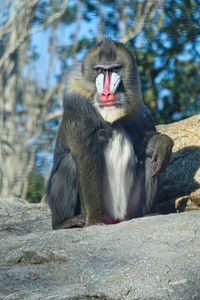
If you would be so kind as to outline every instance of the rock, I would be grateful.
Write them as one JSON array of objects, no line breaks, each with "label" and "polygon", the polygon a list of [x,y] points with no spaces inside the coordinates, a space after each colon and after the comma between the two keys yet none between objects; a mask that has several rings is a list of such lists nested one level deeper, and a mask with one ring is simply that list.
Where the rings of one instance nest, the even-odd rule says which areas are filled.
[{"label": "rock", "polygon": [[1,229],[4,228],[8,231],[13,232],[20,235],[24,233],[34,232],[39,231],[41,232],[41,227],[46,231],[47,229],[51,229],[50,211],[46,205],[34,204],[30,204],[26,201],[18,198],[11,198],[13,197],[5,199],[0,199],[0,219]]},{"label": "rock", "polygon": [[[159,202],[167,201],[171,201],[171,207],[165,202],[166,212],[172,211],[173,206],[176,210],[177,202],[181,204],[183,196],[183,203],[186,203],[185,208],[189,210],[194,208],[194,205],[198,210],[200,207],[200,114],[181,121],[166,125],[157,126],[157,130],[162,133],[169,135],[174,141],[174,145],[172,157],[169,165],[162,177],[162,184],[160,188],[159,198]],[[186,196],[189,201],[187,205],[186,201]]]},{"label": "rock", "polygon": [[140,218],[114,225],[105,225],[93,226],[82,229],[52,231],[49,210],[38,205],[31,205],[17,199],[2,199],[0,203],[0,267],[0,299],[17,299],[21,300],[50,299],[54,300],[75,299],[85,300],[92,299],[109,300],[113,299],[146,300],[166,299],[177,300],[200,299],[200,211],[195,211],[176,214]]},{"label": "rock", "polygon": [[190,210],[189,212],[140,218],[114,225],[105,225],[93,226],[82,229],[52,231],[51,224],[50,212],[45,203],[41,205],[31,204],[19,199],[0,199],[0,299],[19,300],[51,299],[60,300],[68,299],[75,300],[101,299],[108,300],[135,300],[166,299],[177,300],[200,299],[200,211],[193,211],[200,208],[200,115],[175,123],[156,127],[160,132],[165,133],[174,139],[175,144],[170,164],[162,178],[158,204],[154,207],[154,212],[179,212]]}]

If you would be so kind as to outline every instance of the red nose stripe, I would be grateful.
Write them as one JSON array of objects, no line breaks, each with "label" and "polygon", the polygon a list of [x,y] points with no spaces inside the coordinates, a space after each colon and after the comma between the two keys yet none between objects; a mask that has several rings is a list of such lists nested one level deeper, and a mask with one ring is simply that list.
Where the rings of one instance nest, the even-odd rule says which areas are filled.
[{"label": "red nose stripe", "polygon": [[108,73],[107,71],[106,73],[104,83],[104,88],[103,92],[110,92],[110,79],[111,79],[109,74]]},{"label": "red nose stripe", "polygon": [[103,105],[108,105],[109,107],[110,103],[111,105],[114,99],[114,95],[115,96],[113,92],[110,91],[110,82],[111,78],[109,74],[108,75],[108,71],[105,75],[104,84],[102,93],[100,93],[100,100],[105,104]]}]

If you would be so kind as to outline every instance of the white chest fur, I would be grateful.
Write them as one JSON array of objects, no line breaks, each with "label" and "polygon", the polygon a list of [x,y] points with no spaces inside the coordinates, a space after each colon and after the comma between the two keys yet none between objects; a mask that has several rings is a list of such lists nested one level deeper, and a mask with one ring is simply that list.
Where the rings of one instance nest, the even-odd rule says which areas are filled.
[{"label": "white chest fur", "polygon": [[129,199],[132,191],[135,180],[135,176],[134,172],[137,159],[135,154],[130,140],[123,128],[119,128],[114,130],[113,135],[109,143],[106,147],[104,151],[105,161],[104,184],[104,208],[114,220],[122,220],[126,217],[128,206]]}]

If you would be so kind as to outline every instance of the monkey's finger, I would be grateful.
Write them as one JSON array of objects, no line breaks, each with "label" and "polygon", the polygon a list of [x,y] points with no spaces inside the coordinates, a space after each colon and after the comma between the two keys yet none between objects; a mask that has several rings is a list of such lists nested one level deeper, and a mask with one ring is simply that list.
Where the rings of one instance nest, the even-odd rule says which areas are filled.
[{"label": "monkey's finger", "polygon": [[155,164],[155,168],[152,172],[152,177],[156,176],[157,174],[161,172],[163,164],[163,163],[159,157],[158,156],[156,163]]},{"label": "monkey's finger", "polygon": [[160,171],[164,171],[168,165],[170,160],[170,154],[169,156],[167,152],[163,155],[162,159],[163,157],[165,158],[161,160],[160,165],[161,163],[160,170]]},{"label": "monkey's finger", "polygon": [[157,175],[160,171],[160,168],[158,166],[152,173],[151,177],[153,177]]},{"label": "monkey's finger", "polygon": [[157,161],[158,157],[158,153],[157,153],[156,149],[155,149],[151,159],[151,162]]},{"label": "monkey's finger", "polygon": [[165,170],[165,169],[168,165],[168,164],[170,157],[169,157],[166,155],[164,155],[165,159],[164,160],[162,155],[162,157],[160,156],[158,156],[156,162],[155,160],[156,166],[155,170],[153,170],[152,175],[152,177]]}]

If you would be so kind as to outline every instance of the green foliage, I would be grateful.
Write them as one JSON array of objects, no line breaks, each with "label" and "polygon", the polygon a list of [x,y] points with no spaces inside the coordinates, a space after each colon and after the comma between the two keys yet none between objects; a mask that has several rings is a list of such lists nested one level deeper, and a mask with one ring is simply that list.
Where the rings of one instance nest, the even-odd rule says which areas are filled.
[{"label": "green foliage", "polygon": [[[6,61],[1,77],[0,114],[2,118],[1,135],[10,136],[12,145],[24,145],[34,153],[36,169],[41,159],[41,173],[33,171],[29,179],[27,198],[30,202],[37,202],[42,198],[44,187],[44,179],[41,174],[49,163],[49,155],[52,151],[59,118],[55,119],[48,118],[49,114],[54,113],[61,108],[65,83],[65,75],[72,66],[81,61],[88,50],[101,38],[110,37],[117,41],[124,37],[130,29],[135,29],[143,15],[138,20],[138,11],[146,12],[143,5],[155,1],[128,0],[130,1],[106,0],[99,1],[87,0],[68,1],[67,10],[63,12],[62,16],[49,23],[50,17],[57,15],[65,5],[63,0],[39,0],[37,4],[32,11],[30,18],[24,18],[22,23],[17,17],[12,25],[9,20],[14,9],[19,6],[22,12],[23,3],[9,0],[3,2],[3,8],[0,13],[0,25],[5,27],[5,31],[1,38],[0,47],[0,59],[13,48],[12,43],[19,44],[23,29],[27,29],[29,32],[26,39],[9,55],[9,61]],[[146,19],[144,26],[140,32],[132,39],[127,42],[128,46],[135,49],[136,56],[142,83],[142,91],[144,100],[151,110],[156,123],[166,123],[181,119],[200,112],[200,0],[162,0],[154,16]],[[30,24],[24,25],[24,20],[30,20]],[[22,173],[17,177],[22,179]],[[19,8],[17,16],[20,17]],[[12,161],[7,164],[12,166]],[[11,127],[9,122],[14,123]],[[16,152],[19,153],[18,146]]]},{"label": "green foliage", "polygon": [[[181,119],[193,114],[198,113],[200,109],[200,86],[198,83],[200,80],[200,25],[200,0],[195,1],[165,0],[163,9],[158,9],[153,19],[145,22],[145,25],[139,34],[127,43],[128,46],[134,47],[136,55],[142,82],[142,89],[144,101],[151,109],[156,123],[166,123]],[[97,40],[97,33],[101,30],[102,37],[111,37],[118,41],[124,32],[119,30],[124,26],[133,29],[139,1],[128,1],[124,2],[104,0],[97,5],[91,0],[83,1],[69,5],[66,15],[68,19],[63,20],[63,24],[68,28],[75,28],[74,34],[71,34],[71,41],[66,45],[62,45],[59,49],[60,53],[60,57],[63,63],[62,70],[66,70],[66,68],[74,58],[81,61],[85,53],[94,45]],[[76,15],[81,13],[78,8],[78,3],[82,5],[82,19],[78,20]],[[79,32],[81,27],[89,28],[93,27],[92,31],[86,29],[81,35]],[[76,29],[77,19],[79,24]]]},{"label": "green foliage", "polygon": [[136,50],[137,61],[140,67],[144,100],[152,110],[156,123],[167,123],[175,120],[182,119],[192,114],[199,113],[200,109],[200,86],[198,83],[200,80],[200,21],[200,1],[178,1],[166,0],[164,13],[163,23],[159,30],[155,28],[155,24],[152,22],[147,23],[142,33],[142,41],[143,47],[137,47],[138,43],[137,37],[132,42]]},{"label": "green foliage", "polygon": [[45,186],[44,178],[38,171],[34,170],[30,175],[29,177],[29,181],[28,186],[26,198],[30,203],[39,203],[41,199],[44,194],[44,184]]}]

